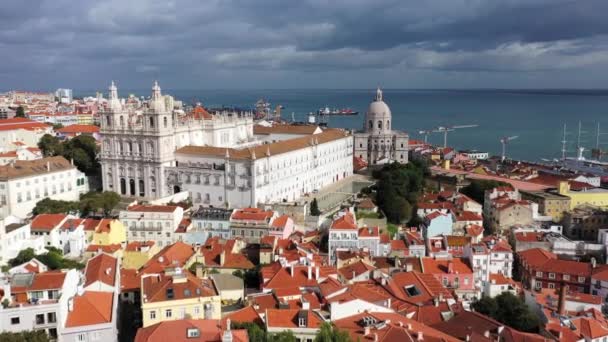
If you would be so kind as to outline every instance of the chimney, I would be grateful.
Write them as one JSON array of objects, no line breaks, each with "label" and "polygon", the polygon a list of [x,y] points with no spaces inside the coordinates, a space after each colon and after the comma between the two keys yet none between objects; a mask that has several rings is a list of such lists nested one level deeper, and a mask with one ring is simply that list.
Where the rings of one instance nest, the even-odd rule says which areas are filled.
[{"label": "chimney", "polygon": [[73,304],[74,299],[73,297],[68,299],[68,311],[71,312],[74,310],[74,302]]},{"label": "chimney", "polygon": [[443,295],[444,294],[440,292],[439,295],[439,299],[438,297],[439,302],[443,302],[444,300]]},{"label": "chimney", "polygon": [[220,252],[220,266],[223,266],[225,262],[225,252],[226,254],[225,250],[222,250],[221,254]]},{"label": "chimney", "polygon": [[197,264],[195,269],[196,275],[197,278],[202,279],[203,277],[203,265],[201,264]]},{"label": "chimney", "polygon": [[595,269],[597,264],[596,258],[594,257],[592,257],[590,261],[591,261],[591,265],[593,269]]},{"label": "chimney", "polygon": [[316,266],[315,273],[316,273],[315,275],[317,280],[319,280],[320,274],[320,267],[318,266]]},{"label": "chimney", "polygon": [[439,306],[439,299],[438,297],[434,297],[434,306],[437,307]]},{"label": "chimney", "polygon": [[448,261],[448,273],[450,274],[454,273],[454,268],[453,263],[452,261]]},{"label": "chimney", "polygon": [[311,280],[312,278],[312,266],[308,266],[307,270],[307,274],[308,280]]},{"label": "chimney", "polygon": [[50,166],[50,162],[48,160],[46,164],[47,170],[49,173],[51,170]]},{"label": "chimney", "polygon": [[368,326],[367,325],[364,329],[364,336],[368,336],[370,333],[370,327]]},{"label": "chimney", "polygon": [[377,333],[374,333],[373,338],[374,336],[374,342],[378,342],[378,337]]},{"label": "chimney", "polygon": [[386,279],[385,277],[381,277],[381,282],[382,286],[386,286]]},{"label": "chimney", "polygon": [[292,278],[294,277],[294,273],[295,269],[294,271],[295,266],[294,265],[290,265],[290,273]]},{"label": "chimney", "polygon": [[424,339],[423,334],[422,330],[421,332],[420,330],[417,334],[417,339],[418,341],[422,341]]},{"label": "chimney", "polygon": [[566,286],[562,283],[561,282],[559,297],[558,307],[558,311],[559,315],[564,315],[566,310],[565,311],[566,291]]}]

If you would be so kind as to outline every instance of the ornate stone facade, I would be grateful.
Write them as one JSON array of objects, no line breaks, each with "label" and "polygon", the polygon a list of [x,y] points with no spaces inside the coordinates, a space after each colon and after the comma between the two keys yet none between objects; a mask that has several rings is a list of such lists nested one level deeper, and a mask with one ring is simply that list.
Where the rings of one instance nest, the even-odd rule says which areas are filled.
[{"label": "ornate stone facade", "polygon": [[369,106],[365,119],[363,130],[354,134],[354,155],[364,160],[370,165],[384,164],[394,161],[404,163],[408,163],[408,142],[409,138],[407,133],[391,130],[392,116],[391,110],[383,100],[383,95],[381,90],[377,89],[376,96],[374,100]]}]

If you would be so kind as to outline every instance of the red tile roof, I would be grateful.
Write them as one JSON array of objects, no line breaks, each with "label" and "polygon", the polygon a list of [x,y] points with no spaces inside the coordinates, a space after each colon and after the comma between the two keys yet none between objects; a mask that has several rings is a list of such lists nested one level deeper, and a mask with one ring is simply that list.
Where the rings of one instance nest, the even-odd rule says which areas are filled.
[{"label": "red tile roof", "polygon": [[82,223],[84,226],[84,230],[87,231],[95,231],[100,222],[100,220],[90,219],[85,219]]},{"label": "red tile roof", "polygon": [[46,129],[51,127],[50,125],[24,118],[12,118],[10,119],[4,119],[0,120],[0,131],[12,130],[21,129],[29,130]]},{"label": "red tile roof", "polygon": [[32,221],[30,226],[32,230],[41,231],[50,231],[61,224],[63,220],[68,216],[64,214],[40,214],[35,217]]},{"label": "red tile roof", "polygon": [[74,297],[73,311],[69,312],[65,325],[67,328],[84,326],[107,323],[112,322],[113,292],[105,292],[85,291],[83,295]]},{"label": "red tile roof", "polygon": [[66,134],[85,133],[99,133],[100,131],[100,127],[95,125],[73,124],[74,125],[69,125],[56,130],[57,132]]},{"label": "red tile roof", "polygon": [[105,253],[112,254],[121,249],[123,247],[119,244],[103,245],[92,244],[88,246],[87,247],[86,252],[89,252],[93,253],[101,251]]},{"label": "red tile roof", "polygon": [[194,248],[190,245],[181,242],[177,242],[171,245],[166,246],[147,262],[140,270],[143,273],[162,273],[166,267],[184,266],[195,252]]},{"label": "red tile roof", "polygon": [[390,242],[392,251],[402,251],[400,250],[406,251],[408,250],[405,244],[405,241],[403,240],[391,240]]},{"label": "red tile roof", "polygon": [[267,221],[274,215],[274,211],[265,211],[261,209],[257,208],[246,208],[242,209],[238,209],[232,214],[231,219],[236,220],[259,221]]},{"label": "red tile roof", "polygon": [[231,312],[222,318],[223,325],[227,321],[225,320],[230,319],[232,324],[237,322],[244,323],[248,323],[250,322],[255,323],[261,326],[263,325],[263,321],[257,311],[251,306],[246,306],[239,310]]},{"label": "red tile roof", "polygon": [[266,323],[269,328],[284,328],[286,329],[299,328],[298,319],[300,312],[305,312],[307,317],[306,322],[307,323],[306,328],[310,328],[315,329],[319,328],[323,321],[316,313],[310,310],[286,309],[266,309]]},{"label": "red tile roof", "polygon": [[[378,342],[415,341],[420,339],[424,341],[434,341],[455,342],[460,340],[433,328],[397,313],[373,313],[363,312],[338,320],[332,322],[338,329],[348,332],[352,341],[373,341],[376,337]],[[372,317],[377,323],[385,322],[385,325],[381,328],[370,327],[369,335],[365,336],[365,330],[363,326],[363,317]]]},{"label": "red tile roof", "polygon": [[468,211],[464,211],[457,215],[456,221],[483,221],[482,216],[474,212]]},{"label": "red tile roof", "polygon": [[330,229],[351,230],[356,229],[358,228],[355,222],[355,218],[353,214],[349,211],[347,211],[341,216],[333,221]]},{"label": "red tile roof", "polygon": [[[147,277],[143,279],[143,286],[142,290],[145,299],[141,300],[145,302],[160,302],[193,298],[214,296],[219,295],[213,283],[210,279],[201,279],[194,276],[189,271],[185,270],[181,275],[169,276],[163,275]],[[167,289],[172,289],[173,295],[171,298],[167,296]],[[185,281],[176,282],[174,278],[183,277]]]},{"label": "red tile roof", "polygon": [[138,241],[134,241],[128,243],[125,249],[125,251],[134,252],[138,252],[143,248],[148,247],[152,248],[155,244],[155,242],[153,241],[144,241],[146,242]]},{"label": "red tile roof", "polygon": [[115,220],[112,219],[102,219],[99,223],[97,228],[96,233],[110,233],[111,231],[111,222]]},{"label": "red tile roof", "polygon": [[64,230],[72,229],[77,228],[83,221],[84,223],[84,219],[75,218],[73,219],[68,219],[62,224],[61,229]]},{"label": "red tile roof", "polygon": [[35,274],[31,286],[26,290],[31,291],[42,290],[61,289],[63,285],[65,278],[66,274],[62,272],[58,271],[49,271],[47,272],[39,273]]},{"label": "red tile roof", "polygon": [[473,272],[467,260],[462,258],[452,258],[451,260],[443,259],[436,259],[429,257],[420,258],[423,266],[424,273],[437,274],[446,274],[448,273],[450,262],[454,272],[458,272],[460,274],[469,274],[473,273]]},{"label": "red tile roof", "polygon": [[104,253],[102,253],[88,260],[85,272],[85,278],[86,280],[84,286],[86,287],[98,281],[110,286],[114,286],[117,272],[117,259]]},{"label": "red tile roof", "polygon": [[191,117],[197,120],[212,120],[213,116],[203,107],[201,105],[197,105],[189,114]]},{"label": "red tile roof", "polygon": [[284,229],[290,219],[291,218],[287,215],[282,215],[273,220],[271,227],[278,229]]},{"label": "red tile roof", "polygon": [[122,268],[120,269],[121,279],[120,277],[121,283],[121,292],[128,292],[140,289],[141,285],[141,274],[137,273],[137,271],[133,269],[128,269]]},{"label": "red tile roof", "polygon": [[564,273],[587,277],[591,275],[592,269],[591,264],[587,263],[574,261],[557,259],[556,255],[540,248],[535,248],[517,253],[520,260],[524,261],[537,271],[556,273]]},{"label": "red tile roof", "polygon": [[338,269],[338,273],[345,279],[352,280],[356,277],[374,270],[376,268],[361,261],[353,263]]},{"label": "red tile roof", "polygon": [[358,233],[359,238],[378,237],[379,237],[379,227],[361,227],[363,228],[359,228]]},{"label": "red tile roof", "polygon": [[175,211],[178,207],[179,206],[161,205],[132,205],[127,208],[128,211],[137,212],[158,212],[171,213]]},{"label": "red tile roof", "polygon": [[[135,342],[193,342],[221,342],[225,329],[220,320],[202,319],[183,319],[179,320],[165,321],[147,327],[138,329],[137,334],[135,338]],[[231,330],[232,338],[232,342],[249,342],[247,330]],[[188,329],[198,329],[200,337],[196,338],[192,338],[187,335]]]}]

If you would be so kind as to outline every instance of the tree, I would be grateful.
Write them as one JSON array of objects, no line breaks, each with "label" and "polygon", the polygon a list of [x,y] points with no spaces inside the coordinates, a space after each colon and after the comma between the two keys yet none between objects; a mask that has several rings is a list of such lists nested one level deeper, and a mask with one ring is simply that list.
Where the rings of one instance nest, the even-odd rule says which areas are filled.
[{"label": "tree", "polygon": [[8,263],[10,267],[14,267],[25,263],[31,260],[35,257],[35,253],[33,249],[31,248],[27,248],[22,250],[21,250],[15,258],[9,260]]},{"label": "tree", "polygon": [[20,106],[16,109],[16,112],[15,117],[24,118],[26,117],[24,107]]},{"label": "tree", "polygon": [[16,333],[10,332],[4,332],[0,333],[0,341],[7,342],[49,342],[50,340],[49,336],[45,332],[45,330],[37,330],[35,331],[25,331]]},{"label": "tree", "polygon": [[253,322],[231,322],[231,329],[235,330],[242,329],[246,329],[248,334],[249,342],[266,342],[266,332],[257,324]]},{"label": "tree", "polygon": [[489,316],[506,325],[521,331],[528,332],[538,332],[540,321],[535,313],[532,312],[523,300],[509,292],[504,292],[494,298],[489,298],[485,297],[473,303],[473,310]]},{"label": "tree", "polygon": [[78,203],[73,201],[53,200],[49,198],[45,198],[44,200],[38,201],[32,211],[34,215],[45,214],[50,214],[67,213],[74,212],[78,211]]},{"label": "tree", "polygon": [[480,299],[474,302],[472,306],[475,311],[487,316],[491,317],[495,317],[498,310],[498,307],[496,301],[490,297],[485,296]]},{"label": "tree", "polygon": [[64,147],[61,142],[58,138],[54,136],[49,134],[44,134],[40,139],[38,143],[39,148],[45,157],[55,156],[63,154],[63,149]]},{"label": "tree", "polygon": [[296,340],[295,336],[291,330],[285,330],[278,333],[267,333],[266,340],[266,341],[271,342],[296,342]]},{"label": "tree", "polygon": [[407,164],[394,163],[386,165],[381,169],[373,171],[373,177],[378,180],[376,186],[376,202],[386,216],[389,222],[397,224],[405,223],[411,219],[413,211],[412,203],[416,203],[420,194],[424,189],[424,177],[429,174],[428,167],[424,162],[417,161],[413,161]]},{"label": "tree", "polygon": [[52,125],[54,131],[56,131],[64,127],[64,125],[60,123],[56,123]]},{"label": "tree", "polygon": [[482,204],[484,203],[485,191],[501,186],[510,186],[509,184],[504,182],[492,180],[478,180],[474,179],[476,180],[471,180],[471,183],[465,187],[461,188],[461,193]]},{"label": "tree", "polygon": [[315,337],[314,342],[349,342],[350,338],[348,333],[344,331],[341,331],[334,327],[328,322],[324,322],[321,326],[319,331]]},{"label": "tree", "polygon": [[310,215],[313,216],[317,216],[321,215],[321,211],[319,210],[318,203],[316,198],[313,198],[313,199],[310,206]]},{"label": "tree", "polygon": [[103,212],[103,216],[108,216],[111,212],[118,204],[120,201],[120,197],[117,193],[108,191],[104,192],[98,192],[92,191],[84,194],[80,197],[79,208],[82,214]]}]

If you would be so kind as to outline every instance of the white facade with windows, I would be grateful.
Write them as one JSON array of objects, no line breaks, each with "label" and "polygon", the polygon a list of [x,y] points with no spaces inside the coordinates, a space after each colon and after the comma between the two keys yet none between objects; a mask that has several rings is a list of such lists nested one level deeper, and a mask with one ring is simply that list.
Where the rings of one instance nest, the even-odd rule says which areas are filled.
[{"label": "white facade with windows", "polygon": [[120,220],[124,225],[127,231],[127,242],[138,241],[142,242],[149,241],[154,241],[161,249],[179,240],[175,232],[183,218],[184,214],[183,208],[176,206],[146,205],[134,205],[120,212]]},{"label": "white facade with windows", "polygon": [[305,194],[322,188],[352,175],[353,171],[353,159],[352,154],[353,138],[348,132],[340,129],[326,129],[320,133],[242,149],[201,146],[187,146],[176,151],[177,166],[167,168],[168,183],[174,187],[189,191],[195,206],[207,206],[237,208],[252,207],[267,203],[293,201]]},{"label": "white facade with windows", "polygon": [[45,198],[56,200],[75,201],[79,199],[80,195],[89,191],[87,177],[63,157],[58,156],[28,161],[17,161],[10,165],[0,166],[0,209],[3,216],[13,215],[22,218],[28,217],[37,202]]},{"label": "white facade with windows", "polygon": [[151,99],[146,108],[134,110],[127,107],[119,100],[116,86],[111,84],[107,111],[101,113],[101,133],[103,142],[100,157],[102,171],[103,187],[105,191],[113,191],[125,196],[149,198],[160,198],[182,191],[179,187],[171,186],[166,182],[165,168],[176,166],[175,150],[183,146],[192,145],[200,146],[205,145],[229,147],[250,143],[253,139],[253,120],[251,115],[229,112],[199,117],[184,114],[181,110],[174,110],[175,102],[171,96],[162,96],[158,84],[154,85]]}]

